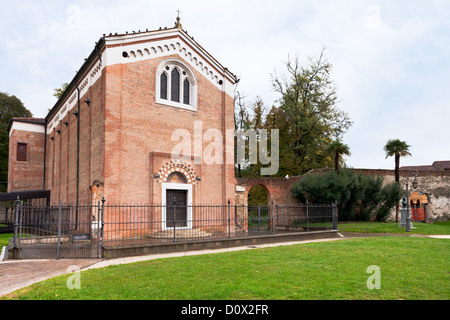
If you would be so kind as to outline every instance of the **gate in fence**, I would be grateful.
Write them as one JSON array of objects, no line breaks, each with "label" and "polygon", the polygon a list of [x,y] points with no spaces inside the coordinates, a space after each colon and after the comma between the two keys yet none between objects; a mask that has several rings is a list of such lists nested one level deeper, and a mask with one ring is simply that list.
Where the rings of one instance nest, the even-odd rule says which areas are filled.
[{"label": "gate in fence", "polygon": [[102,205],[100,203],[96,205],[79,206],[67,205],[54,205],[36,206],[27,204],[17,200],[15,209],[14,236],[10,241],[9,250],[13,258],[18,259],[39,259],[82,258],[100,258],[102,255],[100,242],[101,236],[101,220],[95,218],[101,216]]},{"label": "gate in fence", "polygon": [[103,249],[128,246],[142,246],[176,242],[183,243],[215,239],[216,240],[256,235],[270,236],[281,232],[307,232],[315,230],[337,230],[337,205],[281,205],[255,206],[221,205],[190,205],[174,203],[170,205],[122,205],[106,204],[104,199],[93,205],[49,205],[37,206],[17,201],[15,207],[14,236],[9,245],[10,258],[24,259],[103,258]]}]

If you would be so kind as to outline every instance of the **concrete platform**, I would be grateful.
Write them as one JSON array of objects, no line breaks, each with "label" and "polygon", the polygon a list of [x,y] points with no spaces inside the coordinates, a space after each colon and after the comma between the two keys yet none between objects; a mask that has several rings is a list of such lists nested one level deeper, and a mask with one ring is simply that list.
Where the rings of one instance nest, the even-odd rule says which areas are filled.
[{"label": "concrete platform", "polygon": [[325,230],[323,231],[297,232],[289,232],[270,235],[265,235],[238,237],[223,239],[209,239],[200,241],[186,242],[172,242],[166,243],[125,246],[105,246],[102,257],[107,259],[134,256],[179,252],[202,250],[211,250],[235,247],[259,245],[274,243],[311,240],[322,239],[337,238],[341,237],[337,230]]}]

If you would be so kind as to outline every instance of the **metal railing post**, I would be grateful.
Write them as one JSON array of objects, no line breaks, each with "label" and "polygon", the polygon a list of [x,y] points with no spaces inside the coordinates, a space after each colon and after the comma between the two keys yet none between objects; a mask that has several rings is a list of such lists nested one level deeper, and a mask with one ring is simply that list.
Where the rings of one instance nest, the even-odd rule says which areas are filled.
[{"label": "metal railing post", "polygon": [[258,232],[262,231],[260,229],[260,206],[258,206],[258,211],[257,209],[258,215],[258,220],[257,218],[258,224]]},{"label": "metal railing post", "polygon": [[228,238],[232,237],[231,236],[231,223],[230,208],[230,204],[231,202],[229,198],[228,201]]},{"label": "metal railing post", "polygon": [[17,200],[15,200],[15,214],[14,231],[14,235],[13,246],[14,244],[13,255],[13,256],[15,260],[18,256],[17,254],[18,252],[17,239],[19,223],[19,211],[21,215],[21,211],[19,209],[20,200],[18,195]]},{"label": "metal railing post", "polygon": [[61,234],[61,226],[62,210],[61,205],[62,207],[62,203],[63,202],[59,201],[58,212],[58,225],[57,242],[57,259],[61,258],[60,257],[60,252]]},{"label": "metal railing post", "polygon": [[309,204],[308,200],[306,200],[306,228],[308,233],[309,231],[309,208],[308,204]]},{"label": "metal railing post", "polygon": [[[99,253],[100,247],[100,225],[101,221],[100,220],[101,208],[100,201],[98,201],[97,206],[98,204],[97,211],[97,222],[96,220],[97,228],[97,258],[101,257],[99,256],[100,252]],[[95,219],[95,216],[94,217]]]},{"label": "metal railing post", "polygon": [[105,226],[104,219],[104,205],[106,200],[105,199],[103,195],[102,198],[101,203],[102,201],[101,210],[101,233],[100,231],[101,239],[101,258],[103,258],[104,250],[104,224]]},{"label": "metal railing post", "polygon": [[[277,224],[278,226],[278,220],[279,210],[278,210],[279,208],[278,203],[275,208],[276,208]],[[273,226],[273,233],[275,233],[275,230],[274,219],[272,216]]]},{"label": "metal railing post", "polygon": [[173,242],[176,242],[176,207],[175,209],[176,205],[176,200],[174,196],[173,205],[173,233],[174,231],[173,238]]},{"label": "metal railing post", "polygon": [[271,203],[268,209],[268,217],[269,229],[272,233],[272,234],[274,233],[273,226],[273,201],[271,201]]},{"label": "metal railing post", "polygon": [[22,228],[22,224],[24,212],[23,207],[23,203],[21,200],[19,203],[19,213],[20,211],[19,218],[19,229],[18,244],[18,248],[19,248],[18,253],[18,257],[20,260],[21,256],[21,242]]},{"label": "metal railing post", "polygon": [[337,230],[338,229],[338,225],[337,208],[337,201],[334,201],[332,207],[332,216],[333,226],[333,230]]}]

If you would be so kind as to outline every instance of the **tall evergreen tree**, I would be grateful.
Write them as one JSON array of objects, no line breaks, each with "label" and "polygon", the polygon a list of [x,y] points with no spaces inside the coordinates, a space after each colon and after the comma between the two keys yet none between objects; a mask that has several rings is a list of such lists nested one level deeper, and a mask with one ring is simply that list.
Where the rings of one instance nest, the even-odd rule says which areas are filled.
[{"label": "tall evergreen tree", "polygon": [[8,126],[10,119],[16,117],[32,117],[31,111],[27,110],[20,99],[13,95],[10,95],[6,93],[0,92],[0,192],[5,192],[7,189],[8,169],[9,139]]}]

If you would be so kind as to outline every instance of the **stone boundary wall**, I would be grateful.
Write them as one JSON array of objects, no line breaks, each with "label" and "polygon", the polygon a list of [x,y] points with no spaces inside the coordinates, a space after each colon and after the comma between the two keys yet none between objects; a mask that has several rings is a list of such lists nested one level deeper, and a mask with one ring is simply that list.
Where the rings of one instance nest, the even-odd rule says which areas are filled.
[{"label": "stone boundary wall", "polygon": [[[406,170],[400,170],[400,183],[405,190],[406,188],[406,178],[409,177],[409,188],[410,192],[420,192],[427,195],[428,199],[426,222],[430,222],[450,220],[450,171],[428,171]],[[293,197],[290,189],[295,182],[301,180],[302,176],[296,176],[285,178],[276,178],[272,177],[264,178],[236,178],[236,204],[246,204],[248,199],[248,191],[255,185],[261,185],[265,188],[268,195],[269,203],[272,201],[276,204],[287,204],[298,203],[298,200]],[[353,169],[355,173],[358,173],[371,176],[382,176],[384,179],[384,183],[390,183],[395,181],[395,171],[384,169]],[[325,173],[334,169],[320,169],[311,171],[306,174],[318,173]],[[417,175],[418,189],[412,189],[412,182],[416,173]],[[391,211],[390,219],[395,220],[395,209]]]}]

